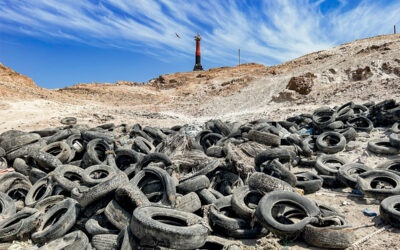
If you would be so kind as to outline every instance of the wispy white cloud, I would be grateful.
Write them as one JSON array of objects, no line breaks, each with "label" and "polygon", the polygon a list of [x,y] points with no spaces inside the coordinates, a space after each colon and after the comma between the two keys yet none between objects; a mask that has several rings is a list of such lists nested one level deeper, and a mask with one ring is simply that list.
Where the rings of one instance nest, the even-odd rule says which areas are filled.
[{"label": "wispy white cloud", "polygon": [[[219,1],[207,0],[197,1],[175,0],[110,0],[90,1],[72,0],[68,1],[46,0],[21,0],[17,1],[0,1],[0,28],[5,32],[15,32],[45,39],[67,39],[96,46],[115,47],[156,55],[164,53],[185,56],[193,56],[193,36],[199,31],[203,38],[203,55],[210,61],[228,65],[236,62],[237,49],[240,48],[245,61],[269,64],[285,61],[310,52],[328,48],[334,45],[356,39],[390,32],[395,23],[400,24],[400,1],[383,1],[363,0],[350,6],[347,0],[297,0],[263,1],[223,0]],[[337,1],[337,8],[322,11],[320,6],[331,1]],[[180,35],[181,39],[176,38],[175,33]]]}]

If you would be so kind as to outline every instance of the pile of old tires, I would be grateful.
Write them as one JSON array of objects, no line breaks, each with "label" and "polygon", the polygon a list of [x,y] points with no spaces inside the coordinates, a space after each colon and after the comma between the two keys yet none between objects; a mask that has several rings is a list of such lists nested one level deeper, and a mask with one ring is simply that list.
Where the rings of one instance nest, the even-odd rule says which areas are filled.
[{"label": "pile of old tires", "polygon": [[[361,133],[368,133],[375,127],[385,127],[389,138],[368,141],[368,150],[377,154],[400,155],[400,104],[392,99],[377,103],[357,104],[350,102],[338,107],[322,107],[309,114],[301,114],[283,121],[259,120],[243,123],[212,120],[207,122],[197,131],[193,132],[193,126],[186,125],[169,128],[123,124],[119,125],[107,124],[92,128],[80,124],[71,116],[60,121],[64,126],[28,132],[12,130],[0,134],[0,244],[9,244],[15,240],[31,240],[40,249],[135,249],[145,247],[164,247],[176,249],[241,249],[236,239],[256,239],[271,234],[286,240],[301,239],[313,246],[328,248],[347,248],[355,241],[352,228],[341,213],[333,208],[308,199],[304,195],[317,192],[321,188],[335,188],[348,187],[359,190],[364,196],[382,200],[380,212],[383,221],[400,228],[400,158],[387,161],[375,168],[359,163],[348,162],[335,154],[350,149],[351,142]],[[300,172],[292,171],[297,165],[310,170]]]}]

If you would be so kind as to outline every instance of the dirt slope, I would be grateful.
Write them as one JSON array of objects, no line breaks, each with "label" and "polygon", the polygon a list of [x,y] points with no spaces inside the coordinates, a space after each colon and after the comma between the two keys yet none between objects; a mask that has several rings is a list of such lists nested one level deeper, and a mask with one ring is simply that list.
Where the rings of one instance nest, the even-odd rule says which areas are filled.
[{"label": "dirt slope", "polygon": [[[106,120],[122,121],[131,120],[168,125],[191,122],[202,122],[215,116],[227,120],[250,119],[266,116],[282,119],[289,114],[308,111],[319,105],[341,103],[351,100],[362,101],[400,97],[400,35],[388,35],[359,40],[330,49],[309,54],[283,64],[269,67],[258,64],[245,64],[234,67],[215,68],[200,72],[188,72],[163,75],[144,84],[128,82],[79,84],[61,89],[51,90],[37,87],[30,78],[23,76],[8,68],[0,65],[0,94],[2,98],[0,115],[12,116],[13,120],[0,122],[0,131],[14,126],[29,127],[44,126],[49,122],[58,122],[59,118],[65,115],[74,115],[82,118],[84,122],[94,123]],[[311,81],[310,91],[306,96],[285,88],[294,76],[301,80],[306,72],[313,77],[304,82]],[[32,115],[33,123],[20,118]],[[12,108],[13,112],[8,112],[6,107]]]}]

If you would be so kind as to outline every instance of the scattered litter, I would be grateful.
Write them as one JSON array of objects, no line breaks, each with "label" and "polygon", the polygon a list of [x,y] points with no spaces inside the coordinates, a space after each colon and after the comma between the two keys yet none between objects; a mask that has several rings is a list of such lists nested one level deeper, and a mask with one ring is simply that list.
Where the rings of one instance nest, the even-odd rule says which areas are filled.
[{"label": "scattered litter", "polygon": [[372,217],[377,216],[377,213],[368,208],[365,208],[363,211],[364,215]]}]

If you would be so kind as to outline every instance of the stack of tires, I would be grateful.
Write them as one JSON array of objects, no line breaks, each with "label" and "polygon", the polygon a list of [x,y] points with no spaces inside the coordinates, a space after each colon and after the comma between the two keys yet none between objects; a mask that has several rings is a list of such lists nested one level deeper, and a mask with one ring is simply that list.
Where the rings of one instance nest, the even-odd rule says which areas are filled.
[{"label": "stack of tires", "polygon": [[[360,163],[350,162],[338,156],[338,152],[352,150],[351,143],[361,133],[369,133],[376,127],[386,127],[388,139],[370,140],[367,149],[373,154],[400,155],[400,103],[390,99],[379,103],[357,104],[350,102],[338,107],[322,107],[309,114],[301,114],[283,121],[263,119],[243,123],[212,120],[205,123],[197,134],[189,133],[187,125],[164,128],[124,124],[105,124],[92,128],[78,123],[74,117],[63,118],[63,126],[28,132],[13,130],[0,133],[0,245],[10,245],[13,241],[31,239],[39,249],[134,249],[142,247],[164,247],[176,249],[240,249],[241,245],[235,240],[260,238],[270,234],[286,240],[301,239],[313,246],[328,248],[347,248],[356,240],[352,228],[340,212],[331,207],[308,199],[305,195],[314,193],[323,188],[350,188],[359,190],[363,195],[382,201],[380,212],[383,220],[396,227],[400,227],[400,158],[395,157],[374,168]],[[294,167],[303,167],[306,171],[294,171]]]}]

